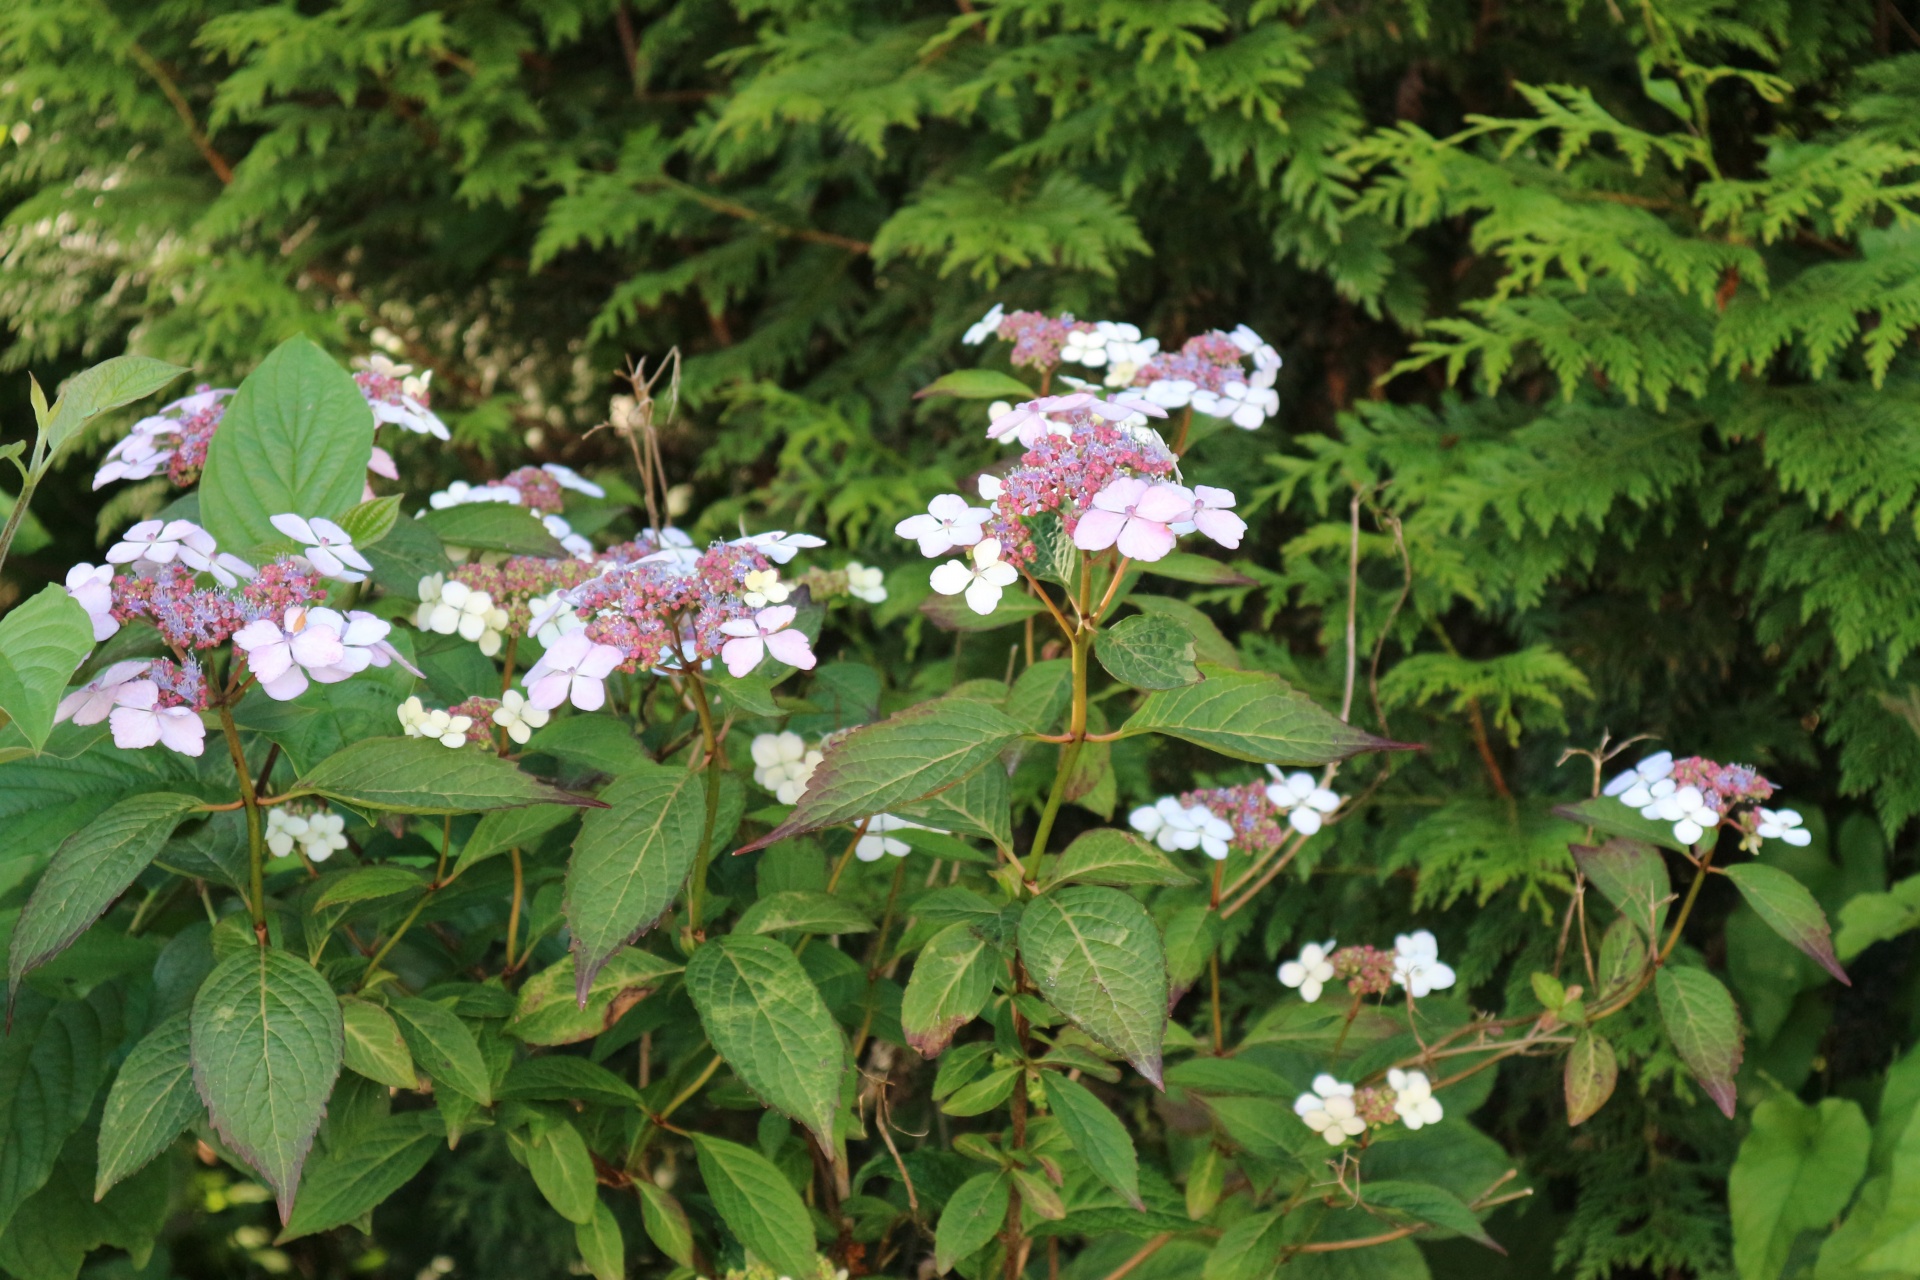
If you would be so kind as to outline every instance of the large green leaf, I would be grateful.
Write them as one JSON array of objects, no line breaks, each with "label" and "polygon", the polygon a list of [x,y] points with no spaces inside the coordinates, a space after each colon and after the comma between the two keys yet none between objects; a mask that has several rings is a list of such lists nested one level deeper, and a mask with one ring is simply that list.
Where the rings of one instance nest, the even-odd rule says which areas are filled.
[{"label": "large green leaf", "polygon": [[999,961],[987,941],[965,924],[950,924],[931,937],[917,956],[901,1003],[900,1020],[908,1043],[925,1058],[937,1057],[946,1047],[957,1030],[978,1015],[993,993],[993,979]]},{"label": "large green leaf", "polygon": [[202,804],[194,797],[162,792],[132,796],[119,802],[61,844],[21,914],[10,943],[9,988],[15,990],[24,974],[55,956],[89,927],[146,869],[184,815]]},{"label": "large green leaf", "polygon": [[402,996],[391,999],[389,1007],[414,1061],[437,1084],[453,1090],[483,1105],[491,1105],[491,1078],[487,1063],[473,1031],[455,1013],[441,1004],[423,998]]},{"label": "large green leaf", "polygon": [[578,999],[584,1002],[600,968],[620,948],[648,928],[666,911],[684,884],[697,856],[707,813],[704,772],[650,764],[617,780],[601,794],[608,807],[587,814],[574,843],[566,880],[565,915],[572,931]]},{"label": "large green leaf", "polygon": [[1006,1220],[1011,1184],[1005,1172],[982,1172],[968,1179],[949,1198],[936,1229],[935,1242],[935,1267],[943,1274],[989,1244]]},{"label": "large green leaf", "polygon": [[558,1120],[539,1128],[527,1138],[524,1149],[530,1173],[545,1199],[563,1217],[579,1226],[592,1222],[598,1201],[596,1175],[590,1153],[578,1130],[568,1121]]},{"label": "large green leaf", "polygon": [[1822,909],[1807,888],[1786,871],[1762,863],[1750,862],[1731,865],[1725,871],[1757,915],[1777,933],[1814,960],[1845,985],[1852,983],[1835,956],[1829,924]]},{"label": "large green leaf", "polygon": [[785,1275],[800,1277],[811,1275],[817,1267],[812,1220],[805,1205],[779,1168],[756,1151],[719,1138],[693,1132],[690,1136],[706,1189],[720,1218],[745,1247]]},{"label": "large green leaf", "polygon": [[602,802],[559,790],[528,775],[490,751],[469,748],[449,749],[432,738],[386,737],[355,742],[316,765],[293,789],[359,807],[409,814],[465,813],[541,804],[600,807]]},{"label": "large green leaf", "polygon": [[462,848],[455,866],[456,875],[475,864],[517,847],[526,848],[533,846],[549,833],[577,817],[579,806],[540,804],[511,809],[494,810],[483,815]]},{"label": "large green leaf", "polygon": [[962,698],[947,698],[915,706],[884,721],[857,729],[829,746],[792,815],[777,828],[743,847],[742,852],[758,849],[794,835],[887,811],[959,784],[1023,734],[1022,726],[988,703]]},{"label": "large green leaf", "polygon": [[1506,1253],[1488,1234],[1468,1205],[1447,1189],[1429,1183],[1376,1178],[1363,1184],[1363,1193],[1368,1204],[1392,1211],[1388,1216],[1457,1233],[1502,1253]]},{"label": "large green leaf", "polygon": [[45,745],[67,683],[93,646],[92,624],[86,612],[62,586],[50,585],[0,619],[0,706],[36,752]]},{"label": "large green leaf", "polygon": [[1200,668],[1206,678],[1197,684],[1150,694],[1121,730],[1128,737],[1152,731],[1180,738],[1239,760],[1287,765],[1319,765],[1345,759],[1362,751],[1408,749],[1343,722],[1275,676],[1208,665]]},{"label": "large green leaf", "polygon": [[284,951],[252,946],[221,961],[201,986],[191,1010],[191,1042],[194,1082],[214,1126],[228,1147],[261,1175],[274,1192],[283,1223],[290,1219],[301,1172],[343,1060],[343,1032],[339,1002],[325,980],[306,962]]},{"label": "large green leaf", "polygon": [[1661,968],[1656,978],[1657,1000],[1664,1024],[1678,1054],[1727,1117],[1734,1115],[1736,1073],[1743,1055],[1742,1034],[1737,1007],[1723,985],[1702,969],[1670,966]]},{"label": "large green leaf", "polygon": [[605,962],[589,982],[584,1006],[578,1000],[575,956],[569,955],[535,975],[521,988],[513,1017],[506,1026],[507,1033],[531,1045],[559,1045],[589,1039],[611,1028],[632,1006],[653,992],[668,976],[680,972],[681,966],[635,947],[625,947]]},{"label": "large green leaf", "polygon": [[169,1216],[171,1169],[157,1163],[116,1186],[98,1203],[93,1198],[95,1135],[84,1128],[68,1139],[45,1185],[20,1207],[0,1239],[0,1271],[16,1280],[75,1280],[90,1250],[110,1245],[139,1258],[150,1253]]},{"label": "large green leaf", "polygon": [[1049,1108],[1058,1119],[1070,1142],[1096,1176],[1138,1209],[1145,1208],[1139,1190],[1138,1160],[1133,1141],[1122,1121],[1084,1085],[1056,1072],[1044,1072],[1043,1080]]},{"label": "large green leaf", "polygon": [[1643,818],[1638,810],[1628,806],[1615,797],[1598,796],[1573,804],[1557,806],[1552,810],[1553,814],[1570,822],[1592,827],[1601,834],[1618,837],[1630,842],[1653,845],[1684,853],[1689,851],[1673,833],[1673,823]]},{"label": "large green leaf", "polygon": [[1076,838],[1047,870],[1048,884],[1087,883],[1126,886],[1141,885],[1180,886],[1192,883],[1192,878],[1177,868],[1159,849],[1131,833],[1114,828],[1097,828]]},{"label": "large green leaf", "polygon": [[1823,1229],[1843,1212],[1866,1171],[1872,1136],[1860,1106],[1850,1099],[1828,1098],[1811,1107],[1782,1091],[1755,1107],[1750,1130],[1733,1164],[1728,1182],[1734,1263],[1741,1280],[1778,1280],[1791,1248],[1801,1231]]},{"label": "large green leaf", "polygon": [[649,1238],[664,1255],[683,1266],[691,1267],[694,1254],[694,1246],[691,1226],[684,1209],[677,1199],[648,1179],[640,1178],[634,1184],[640,1195],[643,1227]]},{"label": "large green leaf", "polygon": [[199,489],[201,523],[223,548],[244,556],[283,537],[271,524],[271,516],[284,513],[340,519],[361,500],[373,443],[374,419],[353,378],[308,339],[294,336],[281,344],[245,379],[229,402],[209,450]]},{"label": "large green leaf", "polygon": [[126,1014],[117,986],[106,986],[82,1000],[53,1001],[28,988],[14,1001],[10,1032],[0,1039],[0,1231],[4,1231],[18,1208],[47,1181],[65,1144],[87,1117],[125,1031]]},{"label": "large green leaf", "polygon": [[1202,1280],[1269,1280],[1276,1275],[1286,1238],[1286,1214],[1270,1211],[1240,1218],[1225,1229],[1207,1259],[1201,1274]]},{"label": "large green leaf", "polygon": [[536,513],[524,507],[502,503],[472,503],[431,510],[419,521],[445,545],[478,550],[556,559],[564,558],[569,554],[546,528]]},{"label": "large green leaf", "polygon": [[1630,838],[1614,838],[1597,847],[1570,845],[1577,866],[1626,919],[1650,939],[1657,943],[1664,927],[1672,894],[1671,883],[1663,856],[1653,845]]},{"label": "large green leaf", "polygon": [[1610,1097],[1616,1085],[1618,1070],[1615,1051],[1605,1037],[1589,1029],[1581,1032],[1571,1049],[1565,1064],[1563,1083],[1569,1126],[1577,1126],[1593,1115]]},{"label": "large green leaf", "polygon": [[99,1129],[95,1197],[98,1201],[112,1186],[142,1168],[169,1145],[205,1111],[192,1083],[189,1014],[184,1010],[163,1021],[137,1043],[116,1076],[106,1102]]},{"label": "large green leaf", "polygon": [[358,1220],[386,1200],[417,1175],[444,1141],[444,1128],[436,1112],[414,1111],[381,1118],[354,1132],[352,1140],[322,1149],[308,1164],[294,1211],[276,1241],[281,1244]]},{"label": "large green leaf", "polygon": [[625,1280],[624,1241],[618,1220],[610,1209],[596,1197],[593,1208],[593,1215],[587,1223],[576,1225],[576,1243],[588,1273],[596,1280]]},{"label": "large green leaf", "polygon": [[394,1017],[378,1004],[356,997],[343,997],[341,1001],[344,1039],[344,1066],[362,1076],[392,1088],[415,1089],[419,1084],[411,1051]]},{"label": "large green leaf", "polygon": [[948,372],[914,394],[914,398],[945,396],[967,399],[1005,400],[1016,402],[1031,399],[1037,394],[1031,387],[1006,374],[987,369],[962,369]]},{"label": "large green leaf", "polygon": [[823,1151],[832,1152],[847,1055],[842,1033],[792,949],[764,936],[735,933],[704,943],[689,960],[684,983],[713,1045],[755,1095],[813,1131]]},{"label": "large green leaf", "polygon": [[787,890],[773,893],[759,899],[742,914],[735,927],[735,932],[751,934],[799,931],[823,935],[857,934],[872,931],[875,925],[861,909],[842,898],[817,891]]},{"label": "large green leaf", "polygon": [[1048,892],[1029,903],[1020,921],[1019,938],[1022,961],[1045,998],[1093,1038],[1120,1054],[1157,1087],[1162,1085],[1162,1044],[1167,1021],[1168,977],[1158,929],[1139,902],[1116,889],[1085,885]]},{"label": "large green leaf", "polygon": [[62,385],[43,428],[48,449],[55,454],[72,441],[89,420],[101,413],[155,393],[187,371],[183,368],[148,356],[124,355],[108,359],[71,377]]},{"label": "large green leaf", "polygon": [[1138,613],[1099,633],[1093,650],[1102,667],[1116,680],[1140,690],[1170,690],[1199,682],[1203,678],[1196,664],[1194,638],[1172,618]]}]

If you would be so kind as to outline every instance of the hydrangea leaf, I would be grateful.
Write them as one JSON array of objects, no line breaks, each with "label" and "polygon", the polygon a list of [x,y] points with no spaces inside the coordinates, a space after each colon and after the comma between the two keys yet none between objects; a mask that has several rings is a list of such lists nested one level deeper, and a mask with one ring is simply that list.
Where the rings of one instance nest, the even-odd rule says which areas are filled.
[{"label": "hydrangea leaf", "polygon": [[1134,688],[1148,691],[1176,689],[1199,682],[1203,678],[1195,662],[1195,648],[1192,636],[1176,622],[1166,617],[1138,613],[1099,633],[1093,650],[1102,667],[1115,679]]},{"label": "hydrangea leaf", "polygon": [[1726,1116],[1734,1116],[1735,1079],[1743,1054],[1742,1034],[1737,1008],[1725,987],[1701,968],[1663,966],[1656,978],[1657,1001],[1662,1018],[1676,1051]]},{"label": "hydrangea leaf", "polygon": [[45,745],[54,725],[54,717],[69,680],[94,646],[92,624],[84,608],[60,585],[50,585],[0,619],[0,707],[36,753]]},{"label": "hydrangea leaf", "polygon": [[900,1018],[908,1043],[924,1057],[935,1058],[947,1047],[955,1031],[978,1015],[993,992],[993,976],[999,960],[988,942],[962,922],[946,926],[929,939],[916,958],[903,995]]},{"label": "hydrangea leaf", "polygon": [[97,1202],[117,1183],[142,1168],[169,1145],[205,1111],[192,1083],[189,1013],[183,1011],[164,1020],[137,1043],[121,1067],[108,1094],[99,1129],[94,1198]]},{"label": "hydrangea leaf", "polygon": [[1150,694],[1121,730],[1126,737],[1155,732],[1182,739],[1231,757],[1254,762],[1287,765],[1320,765],[1344,759],[1364,751],[1410,749],[1343,722],[1275,676],[1203,664],[1201,683]]},{"label": "hydrangea leaf", "polygon": [[1732,865],[1724,870],[1759,917],[1781,936],[1813,959],[1845,985],[1852,983],[1835,956],[1829,922],[1813,895],[1789,872],[1762,863],[1751,862]]},{"label": "hydrangea leaf", "polygon": [[1128,895],[1103,886],[1080,885],[1049,892],[1029,903],[1020,921],[1019,938],[1022,961],[1045,998],[1094,1039],[1123,1056],[1156,1087],[1162,1086],[1162,1045],[1167,1021],[1168,979],[1159,931],[1143,907]]},{"label": "hydrangea leaf", "polygon": [[690,1134],[703,1181],[719,1217],[746,1248],[787,1276],[806,1276],[817,1269],[812,1218],[782,1171],[758,1152],[732,1142],[698,1133]]},{"label": "hydrangea leaf", "polygon": [[697,858],[706,816],[706,781],[702,771],[648,764],[643,770],[624,775],[601,793],[607,807],[588,813],[574,842],[565,885],[564,912],[573,936],[577,1002],[584,1007],[600,967],[620,948],[651,926],[673,902]]},{"label": "hydrangea leaf", "polygon": [[466,813],[541,804],[557,804],[591,808],[604,808],[602,800],[571,794],[540,781],[489,751],[447,748],[433,738],[385,737],[356,741],[318,763],[294,785],[293,792],[316,794],[356,807],[407,814],[431,815]]}]

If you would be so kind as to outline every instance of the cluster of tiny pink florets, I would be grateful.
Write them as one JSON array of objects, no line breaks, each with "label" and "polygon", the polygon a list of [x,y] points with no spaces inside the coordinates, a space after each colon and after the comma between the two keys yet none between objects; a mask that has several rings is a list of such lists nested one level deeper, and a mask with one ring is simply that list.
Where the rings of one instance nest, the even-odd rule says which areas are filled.
[{"label": "cluster of tiny pink florets", "polygon": [[1069,538],[1096,494],[1117,476],[1134,475],[1159,479],[1172,475],[1176,460],[1164,446],[1132,436],[1100,418],[1083,412],[1069,416],[1069,435],[1049,434],[1040,438],[1001,480],[999,496],[994,499],[986,536],[1000,540],[1001,558],[1019,567],[1030,563],[1035,554],[1029,529],[1021,519],[1055,511],[1060,514]]},{"label": "cluster of tiny pink florets", "polygon": [[1243,380],[1246,376],[1242,364],[1245,353],[1226,333],[1214,330],[1189,338],[1177,352],[1161,352],[1139,367],[1131,385],[1146,387],[1156,382],[1189,382],[1202,391],[1220,392],[1231,382]]},{"label": "cluster of tiny pink florets", "polygon": [[1093,323],[1076,321],[1069,312],[1055,318],[1037,311],[1016,311],[1005,316],[998,325],[997,336],[1012,343],[1011,362],[1016,366],[1050,370],[1059,364],[1061,351],[1068,334],[1076,331],[1091,332],[1097,327]]},{"label": "cluster of tiny pink florets", "polygon": [[773,570],[772,562],[754,548],[739,544],[716,544],[687,563],[674,560],[636,562],[593,579],[574,593],[576,611],[592,641],[620,649],[625,656],[620,669],[630,671],[707,660],[719,653],[729,637],[720,629],[725,622],[751,618],[756,610],[743,599],[748,574]]},{"label": "cluster of tiny pink florets", "polygon": [[524,466],[506,475],[496,483],[516,489],[521,497],[520,505],[542,515],[557,514],[564,510],[565,500],[563,488],[553,475],[537,466]]},{"label": "cluster of tiny pink florets", "polygon": [[1199,789],[1179,794],[1179,802],[1184,807],[1201,806],[1233,827],[1231,842],[1236,850],[1257,855],[1264,854],[1276,848],[1295,831],[1288,823],[1288,809],[1277,806],[1269,796],[1269,784],[1259,781],[1251,781],[1237,786]]},{"label": "cluster of tiny pink florets", "polygon": [[474,591],[487,593],[492,603],[508,613],[510,630],[523,633],[531,624],[531,600],[555,591],[575,588],[595,577],[601,568],[595,564],[577,559],[550,559],[533,556],[511,556],[496,564],[472,562],[458,566],[446,576],[448,580],[462,583]]},{"label": "cluster of tiny pink florets", "polygon": [[287,557],[265,565],[256,576],[236,589],[197,586],[195,571],[180,564],[141,564],[137,572],[117,574],[112,581],[112,617],[117,624],[142,619],[151,622],[170,646],[182,651],[212,649],[227,642],[235,632],[258,618],[282,616],[288,607],[315,605],[327,594],[319,576],[294,557]]},{"label": "cluster of tiny pink florets", "polygon": [[1349,991],[1356,995],[1381,995],[1390,990],[1395,980],[1396,954],[1370,945],[1347,946],[1333,952],[1329,958],[1336,979],[1346,979]]}]

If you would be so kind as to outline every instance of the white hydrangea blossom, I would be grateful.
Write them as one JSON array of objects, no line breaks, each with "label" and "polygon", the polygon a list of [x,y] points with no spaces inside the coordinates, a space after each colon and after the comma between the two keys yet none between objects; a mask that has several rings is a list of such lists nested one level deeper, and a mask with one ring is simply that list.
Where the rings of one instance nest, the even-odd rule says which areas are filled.
[{"label": "white hydrangea blossom", "polygon": [[1418,1130],[1426,1125],[1438,1123],[1444,1116],[1442,1104],[1433,1096],[1431,1082],[1425,1073],[1394,1068],[1388,1071],[1388,1085],[1394,1092],[1393,1109],[1409,1130]]},{"label": "white hydrangea blossom", "polygon": [[1287,813],[1289,824],[1302,835],[1313,835],[1322,828],[1325,816],[1336,812],[1343,800],[1334,792],[1321,786],[1311,773],[1300,771],[1285,775],[1273,765],[1266,765],[1267,770],[1272,779],[1266,789],[1267,799],[1277,808]]},{"label": "white hydrangea blossom", "polygon": [[846,567],[849,595],[870,604],[884,603],[889,596],[884,583],[885,574],[881,568],[862,565],[858,562],[849,562]]},{"label": "white hydrangea blossom", "polygon": [[443,709],[427,709],[417,696],[411,696],[398,709],[398,717],[406,736],[432,738],[449,748],[460,748],[468,743],[467,733],[473,722],[471,717],[463,715],[456,716]]},{"label": "white hydrangea blossom", "polygon": [[1402,986],[1415,998],[1422,998],[1434,991],[1452,987],[1457,979],[1454,970],[1439,960],[1437,940],[1429,930],[1419,930],[1411,934],[1396,935],[1393,982]]},{"label": "white hydrangea blossom", "polygon": [[265,843],[274,855],[282,857],[289,856],[297,846],[308,861],[317,863],[326,861],[334,852],[347,847],[343,816],[334,813],[296,814],[281,808],[269,810]]},{"label": "white hydrangea blossom", "polygon": [[1354,1086],[1339,1081],[1330,1074],[1322,1073],[1312,1081],[1312,1091],[1300,1094],[1294,1105],[1295,1113],[1331,1146],[1341,1145],[1350,1137],[1357,1137],[1366,1130],[1366,1122],[1359,1117],[1353,1100]]},{"label": "white hydrangea blossom", "polygon": [[912,850],[909,844],[894,837],[889,833],[902,830],[921,830],[944,834],[948,832],[886,813],[873,815],[868,821],[865,832],[856,842],[855,855],[861,862],[875,862],[883,856],[903,857]]},{"label": "white hydrangea blossom", "polygon": [[533,706],[519,690],[508,689],[501,696],[501,705],[491,712],[491,721],[505,730],[512,741],[523,746],[529,742],[533,732],[549,723],[550,713],[547,709]]},{"label": "white hydrangea blossom", "polygon": [[821,751],[808,749],[803,738],[798,733],[784,732],[755,735],[749,748],[755,766],[753,778],[757,784],[771,791],[782,804],[796,804],[804,792],[814,770],[824,757]]},{"label": "white hydrangea blossom", "polygon": [[1277,975],[1284,986],[1297,989],[1307,1003],[1317,1002],[1326,984],[1334,980],[1335,971],[1330,959],[1338,944],[1333,938],[1323,942],[1306,944],[1296,959],[1284,962],[1279,967]]},{"label": "white hydrangea blossom", "polygon": [[458,580],[448,581],[444,575],[436,574],[421,579],[419,585],[420,604],[415,615],[415,624],[422,629],[445,635],[459,634],[463,639],[476,642],[484,655],[491,656],[499,652],[510,619],[506,611],[497,607],[487,592],[475,590]]}]

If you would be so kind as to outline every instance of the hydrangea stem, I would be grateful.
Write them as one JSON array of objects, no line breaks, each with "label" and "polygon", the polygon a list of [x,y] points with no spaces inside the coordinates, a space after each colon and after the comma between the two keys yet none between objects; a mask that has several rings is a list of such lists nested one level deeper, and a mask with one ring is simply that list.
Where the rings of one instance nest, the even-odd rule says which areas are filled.
[{"label": "hydrangea stem", "polygon": [[704,683],[690,665],[687,670],[690,691],[699,720],[705,751],[706,784],[705,791],[705,813],[699,850],[688,890],[688,930],[697,939],[700,934],[708,871],[717,821],[719,797],[719,778],[723,762]]},{"label": "hydrangea stem", "polygon": [[258,799],[235,722],[227,701],[223,699],[218,707],[222,728],[236,772],[248,829],[249,867],[249,911],[257,939],[262,946],[266,945],[268,934],[264,897],[264,841]]}]

